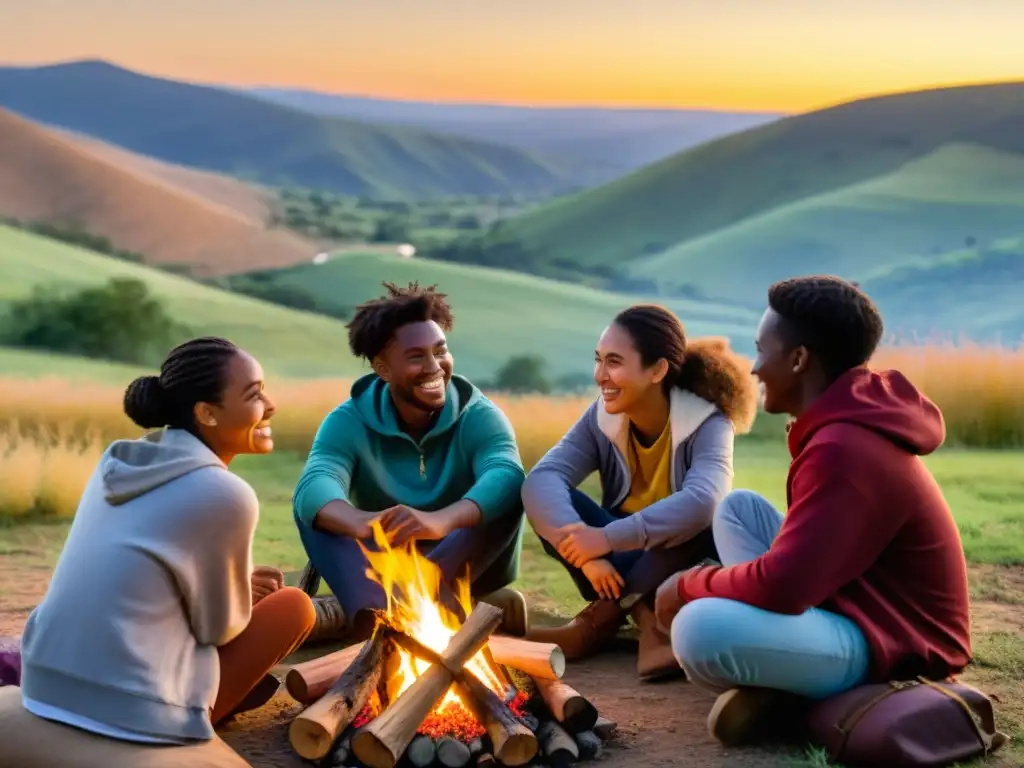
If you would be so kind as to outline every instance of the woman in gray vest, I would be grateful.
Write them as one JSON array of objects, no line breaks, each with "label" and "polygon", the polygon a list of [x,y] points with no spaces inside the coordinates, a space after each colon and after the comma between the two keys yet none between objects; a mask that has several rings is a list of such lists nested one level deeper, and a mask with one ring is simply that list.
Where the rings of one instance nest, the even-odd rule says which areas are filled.
[{"label": "woman in gray vest", "polygon": [[[629,615],[641,630],[637,670],[642,680],[682,673],[665,634],[658,629],[653,610],[655,589],[670,575],[716,555],[710,527],[714,510],[732,488],[734,435],[749,431],[756,413],[758,392],[748,364],[719,339],[688,341],[680,320],[660,306],[640,305],[622,311],[600,337],[595,354],[595,379],[601,394],[570,430],[529,473],[522,491],[526,514],[548,553],[564,565],[589,605],[569,623],[560,627],[533,627],[528,638],[558,644],[570,660],[593,654],[613,638]],[[576,487],[596,471],[602,488],[600,505]]]}]

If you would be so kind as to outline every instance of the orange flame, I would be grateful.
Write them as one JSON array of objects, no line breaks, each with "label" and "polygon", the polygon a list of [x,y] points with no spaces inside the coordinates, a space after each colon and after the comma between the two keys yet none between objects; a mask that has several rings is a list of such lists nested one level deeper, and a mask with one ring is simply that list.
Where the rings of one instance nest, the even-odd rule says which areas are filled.
[{"label": "orange flame", "polygon": [[[394,549],[379,523],[372,523],[373,537],[379,551],[372,551],[359,543],[370,565],[366,575],[381,586],[387,598],[386,615],[396,627],[435,652],[442,653],[461,625],[459,617],[447,609],[439,600],[441,576],[439,567],[421,554],[413,541]],[[426,672],[431,665],[400,648],[400,666],[395,676],[401,676],[400,681],[389,681],[395,698],[405,691],[418,677]],[[504,694],[501,681],[482,651],[478,652],[464,665],[497,694]],[[457,579],[452,588],[465,616],[470,613],[472,606],[468,579]],[[434,710],[440,714],[451,705],[464,705],[452,687]]]}]

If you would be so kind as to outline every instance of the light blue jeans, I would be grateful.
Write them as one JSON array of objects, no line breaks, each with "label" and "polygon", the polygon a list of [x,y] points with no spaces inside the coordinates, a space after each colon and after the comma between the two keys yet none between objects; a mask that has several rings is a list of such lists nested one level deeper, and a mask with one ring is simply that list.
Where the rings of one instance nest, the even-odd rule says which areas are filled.
[{"label": "light blue jeans", "polygon": [[[859,685],[865,680],[870,662],[870,649],[860,629],[850,619],[815,607],[799,615],[777,614],[733,600],[706,597],[685,605],[672,622],[671,643],[676,658],[694,684],[718,693],[737,687],[760,687],[782,690],[812,699],[822,699]],[[732,565],[750,561],[766,553],[782,525],[783,517],[766,499],[752,492],[732,491],[717,508],[713,522],[714,539],[723,565]]]}]

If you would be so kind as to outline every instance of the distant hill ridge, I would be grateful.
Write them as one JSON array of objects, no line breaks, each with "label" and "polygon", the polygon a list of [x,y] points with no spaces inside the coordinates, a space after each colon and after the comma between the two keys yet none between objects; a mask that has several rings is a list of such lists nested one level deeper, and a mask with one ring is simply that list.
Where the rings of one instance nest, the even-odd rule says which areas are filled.
[{"label": "distant hill ridge", "polygon": [[187,265],[196,275],[210,275],[308,262],[318,250],[315,244],[289,231],[266,227],[273,201],[272,196],[236,180],[161,163],[91,140],[85,140],[38,125],[0,108],[0,215],[27,222],[42,221],[82,227],[91,234],[104,236],[119,249],[137,252],[152,262]]},{"label": "distant hill ridge", "polygon": [[440,195],[551,194],[571,187],[565,170],[529,152],[505,146],[404,127],[382,127],[363,122],[314,115],[241,93],[139,74],[102,61],[88,60],[32,68],[0,67],[0,106],[36,121],[77,131],[136,152],[173,163],[235,175],[268,184],[309,186],[346,194],[386,197],[423,197]]},{"label": "distant hill ridge", "polygon": [[556,201],[506,223],[489,241],[494,244],[511,242],[552,259],[570,259],[587,264],[618,264],[667,250],[783,206],[894,172],[903,165],[951,143],[972,144],[1014,154],[1024,153],[1024,82],[928,90],[868,98],[819,111],[790,117],[716,139],[601,187]]}]

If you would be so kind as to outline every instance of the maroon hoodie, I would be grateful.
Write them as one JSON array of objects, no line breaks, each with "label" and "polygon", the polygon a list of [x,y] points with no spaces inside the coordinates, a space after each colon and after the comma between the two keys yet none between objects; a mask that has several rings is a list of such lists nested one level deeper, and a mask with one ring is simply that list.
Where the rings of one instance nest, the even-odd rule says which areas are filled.
[{"label": "maroon hoodie", "polygon": [[899,372],[855,369],[844,374],[793,423],[787,438],[792,460],[787,483],[788,513],[768,553],[750,562],[728,567],[705,567],[687,572],[679,581],[679,594],[686,602],[709,596],[731,599],[778,613],[795,615],[817,606],[847,616],[862,629],[872,652],[870,678],[874,681],[911,678],[919,674],[935,680],[961,672],[971,658],[966,564],[959,533],[940,488],[920,458],[935,451],[946,438],[941,412]]}]

